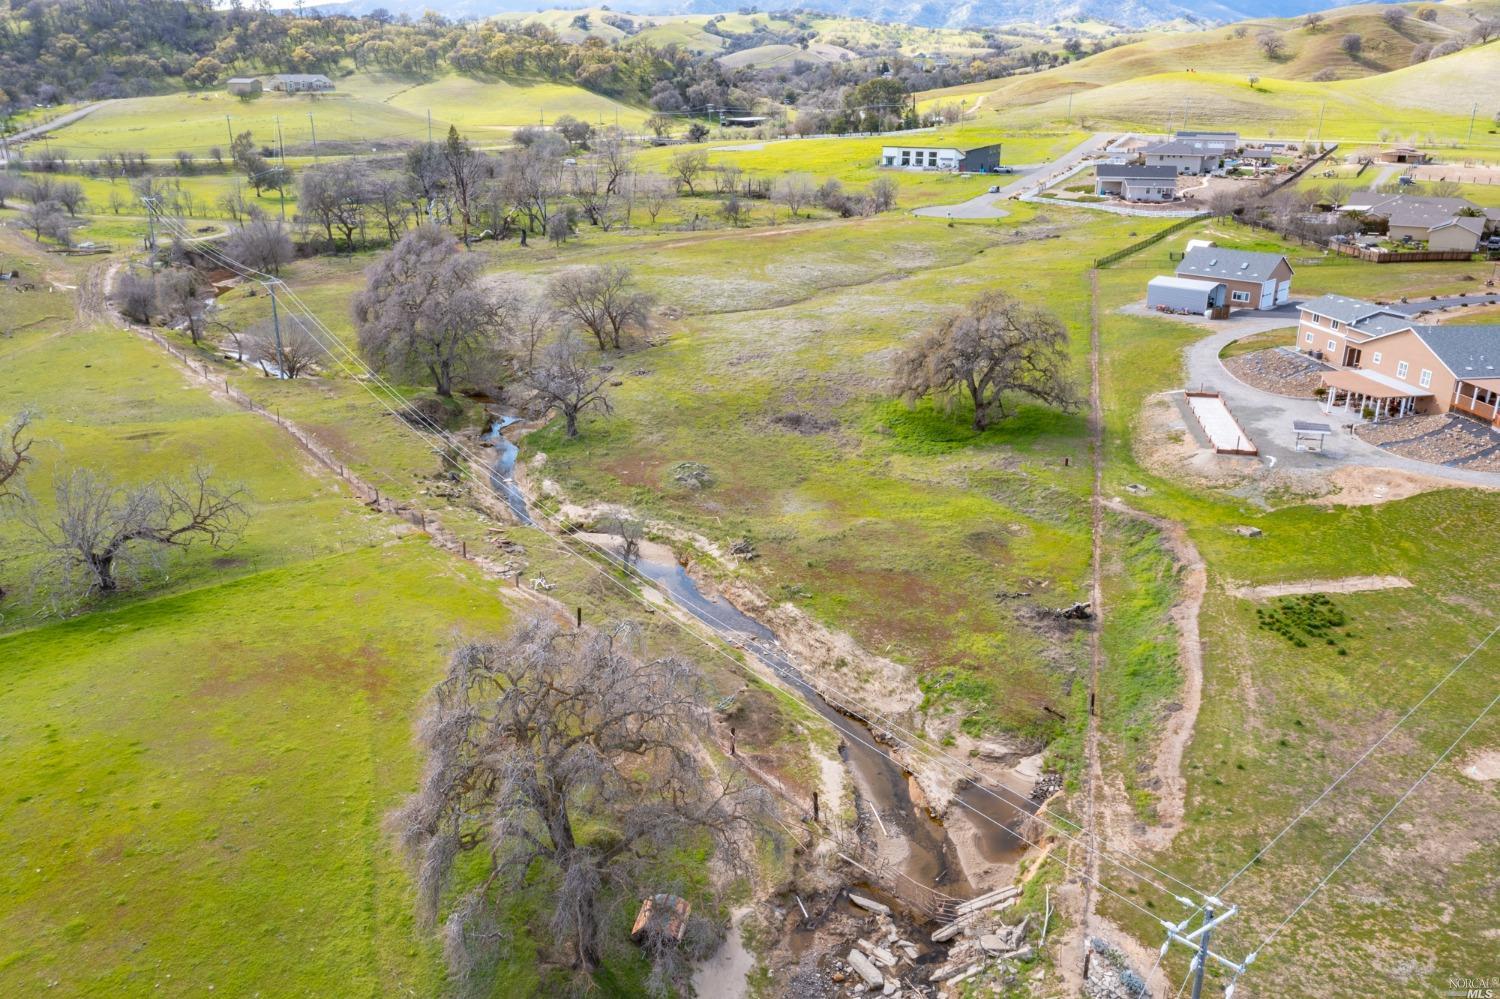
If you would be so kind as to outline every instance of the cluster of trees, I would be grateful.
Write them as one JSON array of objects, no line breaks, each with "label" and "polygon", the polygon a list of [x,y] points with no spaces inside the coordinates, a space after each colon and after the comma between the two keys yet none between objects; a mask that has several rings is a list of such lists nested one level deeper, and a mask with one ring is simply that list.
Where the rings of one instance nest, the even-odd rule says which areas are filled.
[{"label": "cluster of trees", "polygon": [[429,222],[409,232],[366,271],[366,287],[355,297],[353,308],[360,352],[370,366],[399,379],[429,383],[438,395],[448,397],[461,385],[496,385],[511,371],[536,393],[543,406],[561,413],[568,437],[578,436],[578,418],[587,411],[610,411],[606,390],[609,372],[592,358],[583,338],[592,339],[599,351],[624,349],[650,328],[655,301],[636,287],[631,270],[619,265],[580,266],[557,273],[539,293],[521,284],[494,286],[482,281],[482,258],[465,251],[451,232]]},{"label": "cluster of trees", "polygon": [[81,467],[55,477],[52,503],[46,507],[26,492],[22,479],[32,462],[34,412],[24,411],[10,420],[0,432],[0,515],[22,524],[21,539],[13,551],[32,560],[31,587],[55,609],[66,609],[88,599],[110,595],[163,569],[169,554],[202,543],[223,551],[235,545],[248,519],[248,495],[240,485],[220,483],[206,468],[194,468],[185,478],[158,478],[135,484],[121,484],[104,474]]},{"label": "cluster of trees", "polygon": [[[648,923],[642,944],[653,967],[647,986],[653,996],[669,994],[689,968],[687,962],[708,954],[716,943],[714,926],[702,915],[714,901],[690,892],[682,854],[708,846],[720,884],[748,874],[755,840],[773,809],[767,793],[731,769],[721,774],[698,748],[709,735],[708,688],[694,666],[677,658],[646,659],[630,654],[636,638],[628,627],[574,630],[540,616],[524,622],[508,640],[466,643],[454,652],[419,729],[427,761],[418,789],[392,818],[416,879],[418,912],[425,926],[439,927],[450,975],[464,994],[486,994],[494,987],[489,972],[520,940],[533,939],[548,993],[588,990],[603,961],[629,946],[619,930],[642,900],[664,892],[692,898],[695,905],[680,944],[664,911]],[[526,935],[513,920],[515,899],[536,897],[546,926]]]},{"label": "cluster of trees", "polygon": [[60,181],[48,175],[22,177],[0,172],[0,207],[7,207],[10,199],[22,199],[24,203],[20,209],[20,225],[39,241],[44,237],[66,245],[71,242],[76,216],[88,203],[81,185],[75,181]]}]

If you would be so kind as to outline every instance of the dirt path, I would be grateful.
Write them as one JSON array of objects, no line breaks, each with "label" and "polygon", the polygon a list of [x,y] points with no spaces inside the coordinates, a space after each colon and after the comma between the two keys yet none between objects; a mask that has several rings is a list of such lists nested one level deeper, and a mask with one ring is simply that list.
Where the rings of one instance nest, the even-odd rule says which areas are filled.
[{"label": "dirt path", "polygon": [[1252,600],[1260,600],[1283,596],[1319,593],[1351,593],[1376,590],[1410,588],[1413,584],[1402,576],[1371,576],[1347,577],[1336,579],[1307,580],[1290,583],[1253,586],[1228,586],[1225,591],[1231,596]]},{"label": "dirt path", "polygon": [[[1090,383],[1089,442],[1092,472],[1091,499],[1091,603],[1094,616],[1088,642],[1090,662],[1087,728],[1085,739],[1085,789],[1084,825],[1089,851],[1084,865],[1086,877],[1083,887],[1083,908],[1079,946],[1083,949],[1094,929],[1096,898],[1093,886],[1098,877],[1099,828],[1098,801],[1103,778],[1095,704],[1098,690],[1098,678],[1103,658],[1101,635],[1104,608],[1102,598],[1104,509],[1102,487],[1103,455],[1103,424],[1101,395],[1099,297],[1097,270],[1090,270]],[[1080,968],[1086,958],[1081,951],[1078,956]]]},{"label": "dirt path", "polygon": [[1181,709],[1169,715],[1143,784],[1158,780],[1157,811],[1159,822],[1141,832],[1122,790],[1109,808],[1120,829],[1137,829],[1130,834],[1132,847],[1159,850],[1168,848],[1183,824],[1187,783],[1181,766],[1185,751],[1192,737],[1203,698],[1203,659],[1199,619],[1207,588],[1206,565],[1182,524],[1136,511],[1118,502],[1105,504],[1117,513],[1151,523],[1161,534],[1171,554],[1183,572],[1181,596],[1169,610],[1178,636],[1178,659],[1183,671],[1183,684],[1178,696]]}]

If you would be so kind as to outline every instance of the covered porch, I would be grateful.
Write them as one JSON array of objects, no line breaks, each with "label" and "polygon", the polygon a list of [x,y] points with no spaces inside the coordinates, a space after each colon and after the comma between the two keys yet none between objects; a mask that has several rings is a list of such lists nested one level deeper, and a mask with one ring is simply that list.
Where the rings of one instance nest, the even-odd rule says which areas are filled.
[{"label": "covered porch", "polygon": [[1325,372],[1322,376],[1323,385],[1327,390],[1322,404],[1323,412],[1330,415],[1339,408],[1348,413],[1362,415],[1367,409],[1372,411],[1372,422],[1406,416],[1416,412],[1420,400],[1432,398],[1432,393],[1376,372],[1341,369]]},{"label": "covered porch", "polygon": [[1500,378],[1461,380],[1456,387],[1452,409],[1494,425],[1500,415]]}]

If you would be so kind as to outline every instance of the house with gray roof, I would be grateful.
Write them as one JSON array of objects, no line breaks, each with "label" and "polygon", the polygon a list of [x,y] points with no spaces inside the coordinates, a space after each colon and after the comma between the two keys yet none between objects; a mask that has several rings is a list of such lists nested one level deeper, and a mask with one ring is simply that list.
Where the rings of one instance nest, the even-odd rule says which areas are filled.
[{"label": "house with gray roof", "polygon": [[[1377,195],[1348,203],[1339,210],[1385,221],[1389,238],[1396,241],[1428,243],[1428,249],[1451,249],[1473,251],[1484,233],[1494,228],[1500,220],[1464,198],[1414,195]],[[1453,223],[1459,219],[1477,219],[1477,230],[1474,222]]]},{"label": "house with gray roof", "polygon": [[1223,168],[1227,152],[1220,146],[1197,141],[1175,139],[1148,146],[1142,150],[1143,161],[1147,167],[1171,166],[1180,175],[1196,176],[1210,173]]},{"label": "house with gray roof", "polygon": [[1342,296],[1327,295],[1302,304],[1296,347],[1335,366],[1322,375],[1326,410],[1339,406],[1355,414],[1371,413],[1376,420],[1419,413],[1457,412],[1500,427],[1500,325],[1435,325],[1418,323],[1391,308]]},{"label": "house with gray roof", "polygon": [[1096,176],[1095,195],[1103,197],[1113,197],[1128,201],[1151,202],[1165,202],[1175,199],[1177,170],[1170,166],[1147,166],[1136,164],[1121,164],[1101,163],[1095,168]]},{"label": "house with gray roof", "polygon": [[1224,282],[1228,289],[1230,309],[1270,309],[1289,301],[1293,271],[1285,256],[1280,254],[1239,250],[1210,245],[1193,247],[1187,250],[1176,270],[1177,277]]}]

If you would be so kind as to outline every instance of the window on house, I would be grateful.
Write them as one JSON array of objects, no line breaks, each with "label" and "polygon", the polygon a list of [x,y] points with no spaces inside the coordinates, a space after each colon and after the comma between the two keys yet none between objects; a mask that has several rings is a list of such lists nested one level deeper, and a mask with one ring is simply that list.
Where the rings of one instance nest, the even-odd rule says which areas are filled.
[{"label": "window on house", "polygon": [[1330,325],[1330,329],[1337,331],[1341,328],[1341,323],[1337,320],[1330,320],[1329,327]]},{"label": "window on house", "polygon": [[1396,376],[1402,379],[1406,379],[1409,371],[1409,364],[1405,361],[1398,362],[1396,372]]},{"label": "window on house", "polygon": [[1372,364],[1377,366],[1381,363],[1382,357],[1382,352],[1374,352],[1372,356]]},{"label": "window on house", "polygon": [[1335,340],[1331,339],[1327,341],[1327,349],[1330,353],[1337,349],[1337,345]]},{"label": "window on house", "polygon": [[1243,291],[1237,290],[1232,292],[1232,300],[1236,302],[1250,302],[1250,293]]},{"label": "window on house", "polygon": [[1422,369],[1419,378],[1419,385],[1425,388],[1430,386],[1432,378],[1432,372],[1427,369]]},{"label": "window on house", "polygon": [[1314,335],[1312,331],[1307,331],[1304,336],[1304,342],[1311,344],[1314,339]]}]

